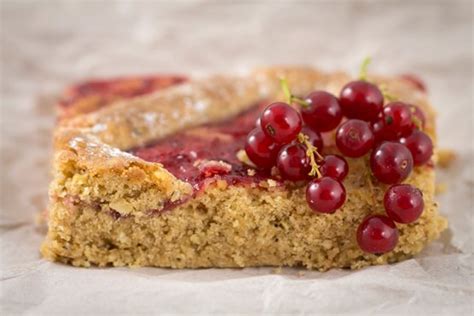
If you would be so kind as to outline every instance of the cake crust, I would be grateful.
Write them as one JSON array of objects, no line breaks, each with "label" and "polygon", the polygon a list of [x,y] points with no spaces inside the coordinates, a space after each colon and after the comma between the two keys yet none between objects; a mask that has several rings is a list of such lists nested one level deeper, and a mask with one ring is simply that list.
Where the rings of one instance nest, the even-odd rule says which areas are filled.
[{"label": "cake crust", "polygon": [[[257,186],[230,185],[217,177],[204,191],[194,194],[190,184],[177,178],[160,164],[145,161],[126,152],[182,130],[232,117],[260,101],[282,99],[278,79],[285,76],[295,94],[302,95],[316,89],[337,93],[350,77],[342,73],[325,73],[309,68],[260,68],[240,77],[218,76],[195,80],[136,98],[121,100],[90,113],[77,115],[59,122],[54,134],[55,157],[53,165],[54,179],[50,187],[49,231],[41,251],[46,258],[79,266],[150,266],[180,268],[270,266],[302,266],[323,271],[335,267],[358,268],[368,265],[399,261],[418,253],[446,227],[446,220],[439,216],[434,198],[434,168],[430,166],[417,167],[407,181],[424,191],[425,210],[418,222],[400,227],[400,242],[392,252],[379,256],[363,253],[355,242],[355,227],[364,216],[383,211],[381,198],[386,187],[368,177],[367,159],[348,159],[350,174],[344,182],[349,198],[342,209],[333,215],[315,214],[306,205],[303,189],[297,185],[276,186],[270,180]],[[435,140],[434,113],[423,93],[401,78],[370,78],[386,86],[391,94],[421,107],[427,116],[426,132]],[[169,204],[175,204],[172,210],[166,210]]]}]

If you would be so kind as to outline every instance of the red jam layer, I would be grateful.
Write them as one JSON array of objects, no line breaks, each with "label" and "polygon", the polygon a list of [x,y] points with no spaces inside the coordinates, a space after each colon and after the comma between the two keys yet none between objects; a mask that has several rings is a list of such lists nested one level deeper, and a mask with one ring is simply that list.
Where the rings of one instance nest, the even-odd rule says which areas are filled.
[{"label": "red jam layer", "polygon": [[59,102],[60,108],[68,108],[83,105],[84,102],[94,103],[98,107],[105,106],[116,100],[134,97],[146,94],[178,84],[185,82],[187,80],[184,76],[172,75],[161,75],[159,76],[149,76],[121,77],[112,79],[98,80],[91,80],[72,86],[65,90],[62,97]]},{"label": "red jam layer", "polygon": [[238,150],[243,150],[247,134],[255,127],[257,118],[266,104],[262,102],[243,113],[232,119],[217,123],[203,125],[180,132],[145,147],[132,149],[131,153],[149,162],[159,162],[176,177],[191,184],[196,191],[203,189],[206,185],[217,179],[225,180],[228,184],[239,185],[258,183],[271,177],[268,171],[254,170],[241,162],[237,157]]},{"label": "red jam layer", "polygon": [[416,88],[422,92],[427,92],[427,90],[426,86],[424,82],[421,78],[414,74],[404,74],[400,75],[401,78],[409,82]]}]

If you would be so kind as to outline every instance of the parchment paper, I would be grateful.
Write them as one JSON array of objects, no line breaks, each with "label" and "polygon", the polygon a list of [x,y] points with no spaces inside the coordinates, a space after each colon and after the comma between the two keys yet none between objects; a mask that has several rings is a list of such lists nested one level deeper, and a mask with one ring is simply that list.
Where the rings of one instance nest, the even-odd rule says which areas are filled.
[{"label": "parchment paper", "polygon": [[[4,314],[49,314],[74,315],[97,314],[161,314],[165,313],[216,314],[377,314],[465,315],[473,313],[473,140],[472,3],[468,1],[335,1],[331,2],[245,1],[125,1],[121,2],[97,1],[3,1],[1,5],[1,206],[0,221],[1,251],[1,308]],[[34,216],[45,207],[49,172],[51,130],[55,120],[53,106],[54,96],[66,85],[79,79],[141,73],[190,73],[196,75],[212,72],[233,72],[264,64],[309,64],[328,69],[341,69],[355,73],[361,60],[368,54],[374,59],[371,71],[389,74],[411,72],[419,74],[428,84],[431,98],[439,113],[440,146],[455,149],[460,157],[452,168],[439,174],[439,181],[448,184],[448,192],[439,196],[441,211],[450,220],[450,229],[416,258],[392,265],[367,268],[359,271],[334,270],[324,273],[293,269],[234,269],[176,270],[144,268],[140,269],[82,269],[46,262],[39,257],[38,248],[44,233],[35,229]]]}]

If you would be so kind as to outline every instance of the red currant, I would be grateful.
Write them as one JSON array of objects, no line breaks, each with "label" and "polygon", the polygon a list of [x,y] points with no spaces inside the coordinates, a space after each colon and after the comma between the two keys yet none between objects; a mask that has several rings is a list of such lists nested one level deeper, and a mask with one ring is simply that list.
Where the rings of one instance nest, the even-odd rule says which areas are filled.
[{"label": "red currant", "polygon": [[313,130],[306,126],[302,128],[301,132],[305,135],[309,137],[309,142],[316,148],[319,153],[323,153],[322,152],[324,146],[323,141],[323,139],[320,133],[318,132],[313,131]]},{"label": "red currant", "polygon": [[312,180],[308,185],[306,191],[306,199],[308,204],[313,211],[320,213],[333,213],[343,205],[345,201],[346,197],[346,192],[344,187],[341,182],[337,180],[330,177],[323,177],[316,179]]},{"label": "red currant", "polygon": [[381,183],[392,184],[399,183],[408,177],[413,168],[413,159],[411,153],[404,145],[393,142],[384,142],[373,150],[370,159],[370,166],[373,174]]},{"label": "red currant", "polygon": [[408,184],[398,184],[390,187],[386,192],[384,196],[384,204],[387,215],[393,220],[400,223],[411,223],[417,220],[423,211],[424,207],[423,197],[422,193],[419,189]]},{"label": "red currant", "polygon": [[367,253],[380,254],[392,251],[395,247],[398,241],[399,234],[395,224],[391,219],[386,216],[380,215],[371,215],[366,217],[359,226],[357,232],[357,241],[361,249]]},{"label": "red currant", "polygon": [[306,98],[306,100],[310,105],[301,109],[301,112],[304,122],[314,130],[320,132],[326,132],[335,129],[341,121],[342,117],[342,111],[338,99],[330,93],[323,91],[316,91],[309,94]]},{"label": "red currant", "polygon": [[302,127],[302,120],[298,111],[286,103],[280,102],[276,102],[271,104],[265,109],[261,115],[261,127],[265,134],[276,143],[285,144],[295,140]]},{"label": "red currant", "polygon": [[410,107],[404,103],[400,102],[393,102],[386,105],[383,109],[383,117],[385,128],[386,133],[399,136],[403,136],[408,135],[412,131],[413,127],[412,111]]},{"label": "red currant", "polygon": [[368,152],[373,146],[374,142],[374,136],[372,131],[368,123],[364,121],[356,119],[352,119],[341,124],[336,133],[336,143],[337,147],[343,155],[350,157],[358,157],[362,156]]},{"label": "red currant", "polygon": [[385,134],[385,125],[383,122],[383,118],[381,118],[376,121],[372,123],[372,131],[374,134],[374,143],[376,144],[380,144],[382,141],[387,140],[388,140]]},{"label": "red currant", "polygon": [[283,179],[294,181],[296,181],[308,179],[311,168],[310,160],[306,153],[307,150],[305,146],[299,143],[290,143],[292,144],[285,145],[280,151],[277,158],[277,167]]},{"label": "red currant", "polygon": [[343,113],[346,117],[359,119],[367,121],[372,121],[376,120],[383,107],[384,101],[383,95],[377,86],[366,81],[360,80],[350,82],[343,87],[340,94],[340,102]]},{"label": "red currant", "polygon": [[268,169],[272,168],[275,164],[277,155],[279,150],[279,146],[275,144],[272,140],[265,135],[261,129],[262,128],[257,127],[248,134],[245,146],[245,150],[249,159],[259,168]]},{"label": "red currant", "polygon": [[410,151],[413,157],[414,163],[416,166],[422,165],[429,161],[433,153],[433,144],[431,138],[425,133],[421,131],[414,131],[410,136],[400,139],[400,143],[406,146]]},{"label": "red currant", "polygon": [[341,156],[337,155],[326,155],[320,167],[320,171],[323,176],[327,176],[335,179],[341,181],[347,176],[349,170],[347,161]]}]

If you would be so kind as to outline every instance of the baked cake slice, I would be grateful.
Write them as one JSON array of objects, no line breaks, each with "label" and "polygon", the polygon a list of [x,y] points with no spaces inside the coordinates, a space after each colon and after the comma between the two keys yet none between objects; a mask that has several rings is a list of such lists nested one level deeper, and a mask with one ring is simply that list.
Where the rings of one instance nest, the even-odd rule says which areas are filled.
[{"label": "baked cake slice", "polygon": [[[344,73],[324,73],[311,68],[259,68],[250,74],[239,76],[216,76],[186,81],[183,77],[167,78],[166,83],[138,93],[118,94],[105,87],[92,91],[103,101],[97,102],[82,97],[80,92],[66,105],[60,106],[61,118],[54,132],[54,179],[50,186],[49,231],[41,249],[44,258],[78,266],[149,266],[179,268],[274,266],[302,266],[313,269],[353,268],[399,261],[417,254],[447,226],[446,220],[439,215],[434,197],[434,187],[436,154],[429,163],[416,167],[404,183],[412,184],[423,192],[424,211],[415,222],[398,226],[399,242],[393,250],[383,254],[373,254],[361,250],[356,239],[357,227],[367,215],[384,213],[383,195],[389,186],[378,181],[370,173],[368,154],[361,158],[346,158],[350,170],[343,182],[347,196],[344,205],[333,214],[316,213],[309,207],[305,197],[305,182],[285,181],[273,171],[255,168],[243,152],[247,136],[262,110],[271,102],[285,99],[278,80],[285,77],[294,95],[303,96],[316,89],[337,93],[351,78]],[[397,78],[370,78],[387,89],[389,94],[421,108],[426,116],[424,131],[435,140],[434,113],[424,93],[407,79]],[[324,133],[324,153],[340,153],[334,143],[334,132]]]}]

